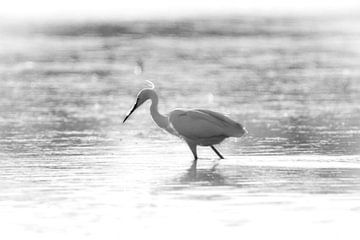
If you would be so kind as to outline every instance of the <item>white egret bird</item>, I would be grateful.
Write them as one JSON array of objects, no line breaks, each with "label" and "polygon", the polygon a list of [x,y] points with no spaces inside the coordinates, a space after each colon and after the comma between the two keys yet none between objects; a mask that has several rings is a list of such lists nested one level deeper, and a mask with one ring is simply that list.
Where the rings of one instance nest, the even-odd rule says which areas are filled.
[{"label": "white egret bird", "polygon": [[185,140],[192,152],[195,161],[198,159],[197,154],[197,146],[210,146],[215,153],[222,159],[224,158],[218,150],[213,145],[218,144],[228,137],[236,137],[238,138],[242,136],[247,132],[242,125],[219,113],[208,110],[198,109],[187,110],[181,109],[176,109],[172,111],[166,116],[159,113],[158,108],[158,97],[154,89],[154,85],[150,82],[152,84],[152,88],[146,88],[140,91],[137,96],[136,102],[124,119],[123,124],[127,120],[132,113],[141,105],[149,99],[152,101],[150,109],[151,116],[156,124],[161,128],[172,134],[177,136]]}]

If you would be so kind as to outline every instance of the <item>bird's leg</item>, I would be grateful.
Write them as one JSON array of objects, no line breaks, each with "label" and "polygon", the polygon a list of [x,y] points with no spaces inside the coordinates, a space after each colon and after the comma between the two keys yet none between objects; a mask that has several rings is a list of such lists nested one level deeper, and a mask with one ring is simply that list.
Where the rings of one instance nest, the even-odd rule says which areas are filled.
[{"label": "bird's leg", "polygon": [[186,142],[188,145],[193,154],[194,158],[194,161],[197,161],[198,157],[197,156],[197,145],[191,142],[186,141]]},{"label": "bird's leg", "polygon": [[210,147],[211,147],[214,152],[218,155],[220,159],[224,159],[224,158],[221,154],[215,147],[211,145]]}]

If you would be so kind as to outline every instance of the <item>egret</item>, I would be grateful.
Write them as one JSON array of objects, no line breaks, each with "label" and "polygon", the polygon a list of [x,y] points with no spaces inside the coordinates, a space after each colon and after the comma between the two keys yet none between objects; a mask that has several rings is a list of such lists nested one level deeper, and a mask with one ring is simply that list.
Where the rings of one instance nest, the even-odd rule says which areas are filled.
[{"label": "egret", "polygon": [[146,88],[142,90],[137,94],[137,98],[135,103],[126,116],[123,121],[123,124],[135,110],[145,102],[150,99],[151,101],[150,111],[152,118],[157,125],[168,132],[183,139],[187,144],[192,152],[195,162],[198,158],[197,153],[197,146],[210,146],[220,159],[224,159],[220,152],[214,147],[215,144],[219,144],[225,139],[229,137],[240,137],[247,133],[246,129],[240,124],[234,121],[228,117],[220,113],[208,110],[198,109],[184,110],[186,109],[176,109],[172,111],[166,116],[159,113],[158,108],[158,96],[154,89],[154,85],[150,82],[152,84],[152,88]]}]

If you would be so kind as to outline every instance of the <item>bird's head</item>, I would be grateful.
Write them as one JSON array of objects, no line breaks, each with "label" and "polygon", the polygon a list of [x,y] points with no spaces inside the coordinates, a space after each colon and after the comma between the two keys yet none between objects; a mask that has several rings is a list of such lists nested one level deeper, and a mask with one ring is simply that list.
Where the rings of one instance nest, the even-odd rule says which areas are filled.
[{"label": "bird's head", "polygon": [[136,101],[132,108],[130,110],[127,114],[123,121],[124,124],[125,122],[133,112],[145,102],[149,99],[153,99],[156,95],[155,91],[154,90],[154,85],[149,81],[152,85],[152,88],[146,88],[141,90],[137,95]]}]

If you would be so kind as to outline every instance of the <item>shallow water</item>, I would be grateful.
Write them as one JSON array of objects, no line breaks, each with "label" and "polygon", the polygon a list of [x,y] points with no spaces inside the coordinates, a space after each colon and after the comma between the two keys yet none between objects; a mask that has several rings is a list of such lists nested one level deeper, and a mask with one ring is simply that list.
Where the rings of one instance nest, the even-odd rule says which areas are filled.
[{"label": "shallow water", "polygon": [[[189,20],[174,22],[139,22],[84,24],[30,25],[25,27],[1,28],[0,52],[0,223],[6,239],[64,239],[117,239],[126,237],[189,238],[231,238],[262,239],[266,238],[289,239],[359,239],[357,224],[360,218],[360,32],[357,27],[360,19],[340,18],[327,19],[269,18],[248,18],[235,19]],[[241,139],[228,139],[218,148],[227,159],[219,161],[210,148],[199,148],[200,159],[196,168],[192,164],[192,156],[186,144],[158,129],[152,121],[146,104],[123,125],[122,119],[135,100],[136,93],[145,86],[144,79],[152,79],[160,96],[160,110],[164,113],[176,107],[205,108],[227,113],[246,127],[250,134]],[[135,61],[141,58],[144,62],[144,74],[134,75]]]}]

